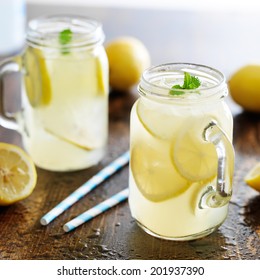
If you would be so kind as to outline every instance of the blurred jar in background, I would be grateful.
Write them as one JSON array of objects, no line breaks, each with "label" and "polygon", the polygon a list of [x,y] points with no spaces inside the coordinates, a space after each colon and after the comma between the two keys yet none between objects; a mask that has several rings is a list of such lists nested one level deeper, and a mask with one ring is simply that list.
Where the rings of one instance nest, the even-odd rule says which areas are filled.
[{"label": "blurred jar in background", "polygon": [[2,57],[16,54],[16,53],[20,52],[24,45],[25,35],[26,11],[25,0],[0,0],[0,57]]}]

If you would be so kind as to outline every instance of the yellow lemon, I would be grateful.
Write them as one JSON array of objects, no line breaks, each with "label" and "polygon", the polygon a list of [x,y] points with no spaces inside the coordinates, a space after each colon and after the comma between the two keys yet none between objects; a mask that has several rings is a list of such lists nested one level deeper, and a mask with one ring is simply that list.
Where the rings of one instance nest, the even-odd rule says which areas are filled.
[{"label": "yellow lemon", "polygon": [[0,206],[8,205],[23,199],[29,196],[35,188],[37,177],[36,169],[34,164],[30,158],[22,149],[17,146],[10,144],[4,143],[0,143]]},{"label": "yellow lemon", "polygon": [[107,89],[106,91],[106,86],[103,73],[102,66],[101,62],[99,58],[97,58],[96,61],[96,70],[97,82],[97,86],[99,91],[102,95],[106,93],[107,92],[109,91]]},{"label": "yellow lemon", "polygon": [[35,49],[28,47],[25,53],[24,57],[24,61],[26,72],[24,78],[27,96],[32,107],[36,107],[42,105],[48,105],[51,100],[51,85],[50,78],[47,67],[45,59],[39,49]]},{"label": "yellow lemon", "polygon": [[109,64],[109,78],[110,86],[115,89],[124,91],[130,88],[134,85],[139,81],[143,71],[150,66],[150,57],[149,53],[147,49],[141,41],[136,38],[132,37],[120,37],[110,42],[106,45],[106,50],[108,58]]},{"label": "yellow lemon", "polygon": [[259,162],[248,172],[244,179],[247,184],[256,190],[260,192],[260,162]]},{"label": "yellow lemon", "polygon": [[232,75],[229,81],[229,86],[230,94],[234,101],[248,111],[256,112],[260,112],[260,65],[246,65],[240,69]]}]

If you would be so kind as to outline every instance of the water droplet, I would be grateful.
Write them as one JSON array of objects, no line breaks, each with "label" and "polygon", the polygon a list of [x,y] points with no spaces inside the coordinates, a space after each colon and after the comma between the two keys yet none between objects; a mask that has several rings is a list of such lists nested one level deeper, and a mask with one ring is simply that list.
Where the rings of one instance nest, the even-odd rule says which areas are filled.
[{"label": "water droplet", "polygon": [[227,251],[229,249],[227,247],[223,246],[220,247],[222,251]]},{"label": "water droplet", "polygon": [[105,252],[109,252],[110,251],[107,247],[106,245],[97,245],[94,247],[98,248],[99,251],[103,253]]},{"label": "water droplet", "polygon": [[96,231],[98,232],[94,232],[94,233],[87,236],[87,238],[92,238],[90,239],[95,238],[96,238],[100,236],[100,231]]}]

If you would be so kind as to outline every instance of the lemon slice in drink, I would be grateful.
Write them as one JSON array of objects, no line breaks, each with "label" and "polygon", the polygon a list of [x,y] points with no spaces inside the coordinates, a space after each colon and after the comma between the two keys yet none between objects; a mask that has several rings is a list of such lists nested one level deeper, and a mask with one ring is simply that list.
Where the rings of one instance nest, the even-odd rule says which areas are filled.
[{"label": "lemon slice in drink", "polygon": [[247,184],[251,187],[260,192],[260,162],[259,162],[247,173],[244,179]]},{"label": "lemon slice in drink", "polygon": [[108,76],[107,78],[108,69],[103,69],[106,67],[108,68],[107,62],[104,61],[105,58],[101,57],[97,57],[96,60],[96,70],[97,84],[98,92],[102,95],[107,95],[108,93]]},{"label": "lemon slice in drink", "polygon": [[164,201],[165,200],[178,195],[185,191],[190,186],[189,182],[178,173],[171,160],[171,154],[170,152],[171,142],[163,140],[153,136],[146,128],[140,120],[140,116],[138,116],[138,103],[136,103],[132,110],[132,118],[135,128],[134,136],[135,140],[132,142],[131,153],[131,169],[136,185],[145,198],[151,201],[156,202]]},{"label": "lemon slice in drink", "polygon": [[195,125],[191,130],[187,129],[185,133],[181,134],[173,145],[172,150],[172,157],[173,163],[176,167],[180,174],[188,180],[195,182],[197,181],[208,180],[212,178],[217,175],[217,162],[218,160],[216,150],[213,144],[203,140],[202,136],[195,132],[201,129]]},{"label": "lemon slice in drink", "polygon": [[26,72],[24,78],[27,95],[29,101],[32,107],[36,107],[42,105],[46,105],[50,104],[51,98],[51,86],[50,77],[47,69],[46,62],[40,50],[39,49],[35,49],[28,47],[25,53],[24,57],[24,61]]},{"label": "lemon slice in drink", "polygon": [[[171,142],[177,133],[179,128],[182,126],[182,122],[184,121],[185,117],[177,114],[176,110],[173,112],[171,107],[164,104],[156,104],[150,101],[144,102],[137,102],[137,114],[141,123],[150,134],[157,138],[165,140],[170,140]],[[174,115],[178,115],[178,121],[175,121]]]},{"label": "lemon slice in drink", "polygon": [[183,178],[176,170],[172,164],[169,153],[167,154],[163,151],[154,149],[156,148],[147,145],[136,145],[131,152],[131,169],[136,183],[138,188],[144,197],[151,201],[156,202],[164,201],[165,200],[178,195],[185,191],[189,186],[188,181]]},{"label": "lemon slice in drink", "polygon": [[8,205],[23,199],[29,196],[35,188],[37,177],[35,166],[29,156],[20,148],[14,145],[9,144],[5,143],[0,143],[0,205]]}]

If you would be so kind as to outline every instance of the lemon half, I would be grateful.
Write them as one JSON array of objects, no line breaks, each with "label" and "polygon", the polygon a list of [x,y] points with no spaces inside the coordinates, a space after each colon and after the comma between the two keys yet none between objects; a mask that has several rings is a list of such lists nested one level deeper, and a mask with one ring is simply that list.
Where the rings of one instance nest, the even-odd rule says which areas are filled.
[{"label": "lemon half", "polygon": [[251,169],[246,175],[244,179],[247,184],[256,190],[260,192],[260,162],[253,167]]},{"label": "lemon half", "polygon": [[0,143],[0,206],[8,205],[23,199],[27,197],[31,194],[35,187],[37,179],[37,175],[34,163],[32,161],[28,155],[19,147],[11,144],[4,143]]}]

